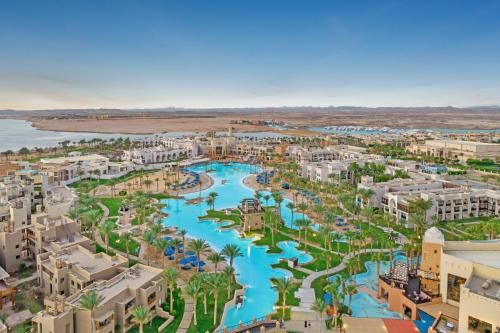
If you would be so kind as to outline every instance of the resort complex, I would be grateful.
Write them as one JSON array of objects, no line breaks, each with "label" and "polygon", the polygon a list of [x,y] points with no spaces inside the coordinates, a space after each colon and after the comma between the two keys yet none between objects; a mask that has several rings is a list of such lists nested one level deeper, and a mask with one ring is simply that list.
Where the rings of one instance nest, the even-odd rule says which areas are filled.
[{"label": "resort complex", "polygon": [[160,135],[95,142],[67,143],[60,147],[5,154],[0,166],[0,332],[67,333],[162,332],[221,332],[229,333],[262,332],[440,332],[500,332],[500,152],[498,143],[455,140],[447,135],[392,133],[387,141],[373,140],[373,135],[320,134],[305,136],[264,136],[238,135],[230,128],[226,131],[166,138]]}]

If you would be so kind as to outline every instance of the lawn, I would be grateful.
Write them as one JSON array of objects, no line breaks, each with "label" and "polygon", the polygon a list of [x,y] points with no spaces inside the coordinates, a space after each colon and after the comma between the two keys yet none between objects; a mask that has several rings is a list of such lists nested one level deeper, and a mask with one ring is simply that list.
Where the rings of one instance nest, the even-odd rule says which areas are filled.
[{"label": "lawn", "polygon": [[108,197],[104,197],[99,199],[103,205],[107,207],[109,210],[109,216],[111,217],[115,216],[119,216],[119,211],[122,201],[123,203],[123,198],[117,197],[112,198]]},{"label": "lawn", "polygon": [[[324,251],[314,248],[308,247],[306,252],[312,256],[313,256],[314,260],[307,264],[301,266],[305,268],[314,271],[319,271],[326,270],[326,259],[323,255]],[[339,256],[332,253],[330,257],[330,263],[329,267],[330,269],[338,265],[341,261]],[[304,246],[302,245],[298,248],[304,250]]]},{"label": "lawn", "polygon": [[32,326],[30,321],[28,321],[24,323],[16,326],[9,332],[13,333],[26,333],[31,331]]},{"label": "lawn", "polygon": [[175,333],[180,324],[182,320],[185,305],[181,290],[179,289],[174,291],[174,302],[173,311],[169,311],[169,306],[168,299],[164,309],[173,315],[174,319],[167,327],[162,333]]},{"label": "lawn", "polygon": [[211,295],[207,295],[207,315],[204,314],[203,300],[203,296],[200,296],[198,300],[196,309],[197,313],[197,326],[194,325],[194,320],[192,320],[189,328],[187,332],[190,333],[198,333],[213,332],[215,328],[219,325],[222,315],[223,310],[226,303],[233,298],[234,293],[235,289],[234,288],[238,288],[240,286],[235,286],[232,291],[229,300],[227,297],[227,290],[221,290],[219,293],[219,297],[217,309],[217,318],[216,323],[217,324],[213,325],[214,305],[214,299]]},{"label": "lawn", "polygon": [[[150,323],[143,326],[143,332],[146,333],[159,333],[159,331],[158,330],[159,326],[161,326],[165,321],[165,319],[157,316],[158,317],[154,317]],[[134,327],[127,331],[129,333],[138,333],[139,331],[138,327]],[[169,331],[168,330],[164,330],[160,332],[160,333],[164,333]],[[175,331],[170,331],[173,332]]]},{"label": "lawn", "polygon": [[233,222],[229,225],[221,227],[222,229],[231,228],[237,226],[241,224],[241,219],[239,215],[240,214],[235,214],[233,210],[231,215],[224,214],[226,213],[222,211],[220,211],[208,210],[206,215],[199,217],[200,220],[203,220],[212,219],[220,222],[225,221],[229,221]]},{"label": "lawn", "polygon": [[[91,190],[99,185],[106,185],[110,182],[109,181],[108,179],[83,179],[68,185],[69,187],[79,189],[82,183],[89,182],[91,186],[90,187]],[[156,170],[151,170],[143,171],[139,170],[135,171],[132,171],[122,176],[116,178],[117,182],[122,182],[127,181],[133,178],[140,176],[141,173],[145,175],[145,174],[152,173],[158,171],[158,170],[154,169]]]},{"label": "lawn", "polygon": [[[261,235],[260,239],[256,240],[253,241],[254,244],[260,246],[267,246],[269,247],[267,251],[269,253],[280,253],[283,251],[276,244],[282,241],[288,241],[292,240],[291,238],[278,232],[274,232],[274,246],[272,246],[272,237],[271,233],[269,229],[266,229],[265,235],[264,233],[255,233],[255,235]],[[252,234],[248,235],[251,236]]]},{"label": "lawn", "polygon": [[290,271],[295,279],[301,280],[307,277],[309,275],[308,274],[293,268],[290,268],[287,263],[286,261],[279,261],[281,262],[271,265],[272,268],[277,268],[284,269]]}]

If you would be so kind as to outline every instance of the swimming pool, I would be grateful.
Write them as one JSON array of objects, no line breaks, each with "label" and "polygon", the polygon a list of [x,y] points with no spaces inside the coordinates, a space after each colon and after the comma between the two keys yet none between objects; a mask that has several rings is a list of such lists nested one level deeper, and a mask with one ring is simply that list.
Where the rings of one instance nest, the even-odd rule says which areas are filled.
[{"label": "swimming pool", "polygon": [[[370,294],[359,292],[353,296],[351,305],[352,315],[356,317],[388,318],[401,318],[400,314],[392,311],[388,309],[388,305],[384,303],[380,305]],[[356,281],[358,287],[364,286],[376,292],[378,288],[378,279],[377,275],[376,262],[368,261],[365,264],[366,272],[354,275],[353,277]],[[381,261],[380,266],[380,274],[384,273],[389,268],[389,261]],[[401,253],[394,253],[393,262],[400,261],[406,261],[406,257]],[[348,299],[347,295],[344,301],[348,305]],[[334,275],[328,279],[331,281],[334,279]]]},{"label": "swimming pool", "polygon": [[[285,276],[292,276],[289,271],[271,268],[271,265],[276,263],[282,258],[298,257],[300,263],[305,263],[310,261],[313,257],[296,248],[297,244],[292,241],[276,244],[284,251],[279,254],[270,254],[266,252],[267,247],[253,245],[250,238],[241,238],[235,230],[220,230],[218,224],[211,220],[198,220],[198,216],[203,216],[208,207],[205,201],[198,205],[189,205],[184,201],[198,197],[198,193],[187,194],[183,200],[169,199],[162,201],[167,204],[164,210],[168,215],[164,220],[165,225],[178,227],[188,230],[188,237],[205,239],[213,249],[219,251],[227,244],[232,243],[237,244],[244,256],[235,258],[234,264],[237,275],[237,281],[246,288],[244,293],[245,299],[244,305],[238,309],[234,306],[227,310],[223,324],[227,326],[237,325],[240,321],[245,322],[266,315],[272,311],[277,298],[277,294],[272,287],[270,279]],[[205,197],[211,192],[218,192],[215,202],[215,206],[218,210],[226,208],[236,207],[241,199],[254,196],[254,191],[243,184],[243,178],[255,171],[255,166],[244,164],[231,163],[227,164],[213,163],[207,167],[201,165],[190,167],[189,170],[197,172],[204,172],[206,168],[214,171],[208,174],[214,178],[214,185],[201,193]],[[287,224],[291,224],[291,213],[288,209],[284,208],[288,200],[284,200],[282,204],[282,216]],[[223,185],[221,180],[226,180]]]}]

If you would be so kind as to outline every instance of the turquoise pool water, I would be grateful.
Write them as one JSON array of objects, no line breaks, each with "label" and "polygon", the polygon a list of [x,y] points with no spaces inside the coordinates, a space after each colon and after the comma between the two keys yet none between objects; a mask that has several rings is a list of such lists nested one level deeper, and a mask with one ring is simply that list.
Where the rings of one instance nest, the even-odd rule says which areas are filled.
[{"label": "turquoise pool water", "polygon": [[[400,318],[399,313],[389,310],[387,304],[379,304],[370,294],[359,292],[353,296],[351,307],[353,316],[358,317],[387,318]],[[357,274],[352,278],[356,279],[357,286],[364,286],[374,291],[377,291],[377,283],[378,279],[377,277],[376,262],[369,261],[365,262],[366,272]],[[380,265],[380,273],[384,273],[389,267],[389,261],[382,261]],[[406,257],[399,253],[394,256],[393,261],[406,261]],[[348,297],[345,297],[345,303],[348,304]],[[334,279],[330,276],[330,280]]]},{"label": "turquoise pool water", "polygon": [[[266,254],[267,247],[253,245],[251,239],[240,238],[237,232],[233,230],[219,230],[217,223],[213,221],[199,221],[198,217],[204,215],[208,207],[204,202],[199,205],[189,205],[184,202],[186,200],[198,197],[198,192],[185,196],[185,200],[165,199],[167,206],[164,211],[169,214],[163,223],[168,226],[174,226],[186,229],[189,237],[205,239],[213,249],[220,251],[226,244],[233,243],[239,246],[244,256],[235,259],[234,263],[238,282],[246,287],[244,295],[245,299],[244,305],[238,309],[234,306],[227,312],[223,324],[227,326],[237,325],[240,321],[245,322],[265,315],[273,311],[273,307],[277,299],[277,294],[272,288],[269,278],[287,276],[292,274],[285,270],[271,268],[270,265],[278,262],[280,258],[298,257],[300,263],[311,261],[311,256],[301,251],[297,250],[295,242],[282,242],[277,245],[284,251],[279,254]],[[207,168],[216,170],[210,174],[214,179],[214,186],[202,192],[202,197],[213,191],[218,193],[215,203],[216,209],[235,207],[242,198],[253,197],[254,191],[242,183],[243,178],[255,171],[255,166],[240,164],[226,164],[214,163]],[[282,215],[287,224],[291,223],[291,213],[288,209],[282,208]],[[191,171],[204,172],[205,165],[190,167]],[[284,207],[288,201],[284,201],[281,206]],[[225,184],[221,184],[222,179],[226,180]]]}]

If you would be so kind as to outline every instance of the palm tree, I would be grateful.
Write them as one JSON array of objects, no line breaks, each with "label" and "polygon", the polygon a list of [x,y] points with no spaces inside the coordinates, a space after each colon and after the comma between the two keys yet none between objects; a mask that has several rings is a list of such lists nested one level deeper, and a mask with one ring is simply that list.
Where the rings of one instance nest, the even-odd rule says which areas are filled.
[{"label": "palm tree", "polygon": [[303,227],[305,219],[296,219],[295,221],[294,219],[293,226],[294,224],[297,228],[299,233],[299,246],[301,243],[302,227]]},{"label": "palm tree", "polygon": [[94,312],[96,308],[101,304],[104,299],[104,297],[103,296],[98,294],[94,291],[83,293],[79,301],[79,304],[81,308],[85,309],[90,311],[91,328],[91,332],[94,332],[95,328]]},{"label": "palm tree", "polygon": [[[373,252],[371,256],[371,260],[376,262],[376,273],[377,281],[379,280],[378,278],[380,275],[380,264],[384,256],[382,252]],[[378,285],[378,282],[377,283]]]},{"label": "palm tree", "polygon": [[159,192],[159,180],[161,180],[157,177],[156,179],[155,177],[156,187],[156,192]]},{"label": "palm tree", "polygon": [[161,265],[163,265],[160,267],[164,267],[165,261],[165,251],[168,246],[175,246],[170,243],[174,240],[170,241],[162,238],[159,238],[154,241],[154,246],[160,255],[162,259]]},{"label": "palm tree", "polygon": [[222,274],[214,273],[213,274],[209,274],[208,284],[210,285],[211,289],[211,293],[213,294],[214,298],[214,310],[213,325],[215,326],[217,319],[217,312],[219,293],[221,289],[225,286],[226,282],[225,278]]},{"label": "palm tree", "polygon": [[293,286],[292,282],[291,282],[290,278],[286,277],[280,277],[282,278],[273,279],[272,284],[273,282],[273,288],[279,292],[282,296],[282,318],[286,317],[285,316],[286,303],[286,299],[287,293],[288,293],[292,290]]},{"label": "palm tree", "polygon": [[179,271],[173,267],[169,267],[162,272],[162,277],[165,283],[169,290],[169,309],[172,314],[173,308],[173,292],[177,287],[177,281],[180,277],[181,276]]},{"label": "palm tree", "polygon": [[281,203],[282,203],[284,199],[283,198],[279,192],[274,192],[273,191],[272,196],[274,200],[274,201],[278,208],[278,216],[281,216]]},{"label": "palm tree", "polygon": [[104,234],[104,236],[106,247],[106,253],[110,252],[109,251],[109,240],[110,236],[115,228],[116,230],[116,225],[113,221],[109,220],[108,220],[100,226],[99,229],[102,234]]},{"label": "palm tree", "polygon": [[202,292],[202,284],[199,278],[191,278],[186,286],[185,290],[188,295],[192,297],[193,301],[193,305],[195,310],[193,314],[193,321],[195,326],[197,326],[197,310],[196,312],[198,298]]},{"label": "palm tree", "polygon": [[207,197],[206,200],[206,202],[209,207],[209,209],[214,210],[214,206],[213,208],[215,200],[211,197]]},{"label": "palm tree", "polygon": [[275,243],[275,236],[274,238],[275,232],[276,222],[280,219],[276,212],[272,211],[270,212],[269,213],[269,218],[268,225],[271,231],[271,246],[274,247]]},{"label": "palm tree", "polygon": [[259,191],[255,191],[254,198],[260,201],[262,197],[262,195]]},{"label": "palm tree", "polygon": [[357,293],[357,289],[355,285],[352,285],[350,284],[346,286],[345,291],[347,293],[349,300],[348,306],[351,307],[352,297]]},{"label": "palm tree", "polygon": [[139,333],[143,333],[143,327],[145,323],[147,323],[149,316],[149,310],[145,307],[141,305],[139,305],[134,308],[132,312],[132,322],[139,326]]},{"label": "palm tree", "polygon": [[220,252],[213,252],[208,255],[207,259],[214,264],[214,269],[216,273],[218,268],[218,264],[225,260],[225,256]]},{"label": "palm tree", "polygon": [[184,249],[186,248],[185,243],[185,239],[188,232],[186,229],[180,229],[179,234],[181,235],[183,248]]},{"label": "palm tree", "polygon": [[370,207],[366,207],[361,210],[361,215],[365,216],[366,220],[368,224],[368,226],[371,226],[371,222],[372,222],[375,215],[374,209]]},{"label": "palm tree", "polygon": [[154,242],[156,241],[156,235],[152,232],[149,229],[142,234],[142,241],[145,243],[148,250],[147,264],[149,265],[151,255],[150,251]]},{"label": "palm tree", "polygon": [[234,259],[238,257],[242,257],[243,255],[239,247],[235,244],[226,244],[221,252],[224,255],[229,258],[230,263],[230,267],[233,267],[233,263]]},{"label": "palm tree", "polygon": [[295,221],[295,223],[299,228],[299,243],[300,241],[300,234],[303,229],[304,232],[304,240],[303,238],[304,244],[304,250],[307,251],[307,232],[311,224],[311,221],[306,219],[299,219]]},{"label": "palm tree", "polygon": [[355,260],[353,259],[355,258],[351,258],[346,262],[346,266],[348,270],[349,275],[349,279],[352,280],[352,277],[356,269],[357,265]]},{"label": "palm tree", "polygon": [[98,212],[100,211],[94,209],[87,212],[83,215],[83,219],[86,223],[86,224],[91,226],[89,228],[91,232],[91,239],[95,240],[95,229],[101,218],[101,212]]},{"label": "palm tree", "polygon": [[115,195],[116,185],[118,184],[118,180],[115,178],[113,178],[108,181],[108,184],[111,188],[111,192],[113,198]]},{"label": "palm tree", "polygon": [[326,268],[326,273],[328,274],[330,268],[331,260],[331,255],[330,251],[326,250],[320,254],[320,257],[324,259],[325,260]]},{"label": "palm tree", "polygon": [[122,234],[120,238],[121,238],[121,241],[123,241],[125,245],[126,253],[127,260],[129,260],[129,249],[130,243],[133,239],[132,234],[128,232],[126,232]]},{"label": "palm tree", "polygon": [[[375,192],[371,189],[360,189],[359,188],[358,193],[362,198],[364,207],[369,207],[370,205],[370,200],[373,195],[375,195]],[[366,205],[365,203],[366,201]]]},{"label": "palm tree", "polygon": [[294,206],[293,202],[288,202],[286,206],[286,208],[288,208],[290,210],[291,214],[291,222],[293,225],[294,218],[294,214],[295,204]]},{"label": "palm tree", "polygon": [[340,254],[340,242],[343,238],[343,237],[340,233],[336,232],[332,234],[333,241],[336,243],[337,249],[337,253]]},{"label": "palm tree", "polygon": [[147,178],[144,182],[145,187],[146,186],[148,192],[150,192],[150,188],[153,183],[153,181],[148,178],[148,180]]},{"label": "palm tree", "polygon": [[199,261],[200,262],[201,255],[202,255],[208,252],[210,247],[209,246],[205,240],[201,239],[194,239],[189,243],[188,248],[193,251],[195,252],[197,258],[198,266],[197,264],[197,269],[198,273],[200,269]]},{"label": "palm tree", "polygon": [[422,237],[424,228],[425,228],[426,222],[423,216],[418,213],[412,213],[411,212],[410,217],[411,222],[415,225],[416,229],[416,234]]},{"label": "palm tree", "polygon": [[271,196],[267,194],[263,196],[263,200],[264,199],[266,203],[266,207],[268,207],[268,202],[271,198]]},{"label": "palm tree", "polygon": [[306,204],[302,202],[297,205],[297,207],[302,214],[302,219],[306,218],[305,217],[305,212],[308,208],[307,204]]},{"label": "palm tree", "polygon": [[212,198],[212,202],[213,208],[211,209],[215,210],[215,202],[218,195],[218,193],[216,192],[210,192],[208,195],[209,198]]},{"label": "palm tree", "polygon": [[427,221],[427,212],[433,205],[432,201],[421,198],[417,198],[409,203],[409,209],[410,213],[415,213],[420,215],[423,217],[424,221]]},{"label": "palm tree", "polygon": [[324,320],[323,319],[323,316],[327,309],[327,305],[323,299],[321,298],[317,298],[313,304],[311,306],[311,310],[315,311],[318,313],[320,321]]},{"label": "palm tree", "polygon": [[226,266],[221,272],[222,275],[226,278],[227,282],[227,298],[229,299],[231,294],[232,286],[232,285],[235,281],[235,275],[236,275],[234,267],[228,266]]},{"label": "palm tree", "polygon": [[339,276],[336,276],[336,279],[325,287],[324,290],[332,296],[332,300],[334,304],[335,313],[334,316],[334,326],[336,326],[339,310],[339,305],[341,300],[344,299],[344,295],[340,292],[341,281]]}]

